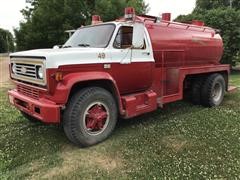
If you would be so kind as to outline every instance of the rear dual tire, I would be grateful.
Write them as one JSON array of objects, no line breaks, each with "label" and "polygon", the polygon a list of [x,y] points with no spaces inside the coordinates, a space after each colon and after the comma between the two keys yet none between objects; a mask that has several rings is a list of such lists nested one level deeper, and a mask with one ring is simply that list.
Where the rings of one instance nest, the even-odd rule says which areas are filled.
[{"label": "rear dual tire", "polygon": [[210,107],[219,106],[222,102],[223,101],[226,88],[226,84],[224,79],[222,75],[220,74],[212,74],[206,79],[202,87],[201,96],[202,94],[202,104],[207,107]]},{"label": "rear dual tire", "polygon": [[203,79],[196,79],[193,83],[191,89],[191,97],[190,95],[192,103],[196,105],[201,105],[201,91],[203,83],[204,82]]},{"label": "rear dual tire", "polygon": [[201,78],[194,81],[192,85],[191,92],[191,100],[193,103],[194,104],[200,105],[200,104],[206,107],[211,107],[218,106],[222,103],[224,96],[226,88],[226,84],[224,79],[222,75],[217,73],[213,74],[212,74],[205,78]]}]

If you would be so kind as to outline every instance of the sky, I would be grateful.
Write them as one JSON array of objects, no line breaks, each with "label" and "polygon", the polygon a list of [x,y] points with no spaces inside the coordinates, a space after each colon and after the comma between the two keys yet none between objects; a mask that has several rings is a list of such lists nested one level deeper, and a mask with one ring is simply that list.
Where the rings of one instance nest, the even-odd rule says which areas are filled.
[{"label": "sky", "polygon": [[[191,13],[195,6],[195,4],[196,0],[146,0],[144,1],[149,4],[150,10],[148,14],[151,15],[158,16],[162,13],[164,12],[168,12],[172,13],[172,19],[176,18],[178,15],[183,14],[187,14]],[[25,8],[26,4],[26,0],[0,0],[0,28],[7,29],[12,32],[13,32],[13,28],[15,28],[19,27],[19,22],[23,20],[23,17],[20,12],[21,9]]]},{"label": "sky", "polygon": [[145,2],[149,4],[150,8],[150,10],[148,14],[151,15],[158,16],[163,13],[172,13],[172,19],[174,19],[179,15],[184,14],[188,14],[192,12],[195,7],[196,1],[197,0],[145,0]]},{"label": "sky", "polygon": [[19,25],[19,21],[23,19],[22,14],[21,16],[20,10],[24,8],[26,6],[25,2],[27,1],[25,0],[0,0],[0,28],[7,29],[13,32],[13,27],[18,27]]}]

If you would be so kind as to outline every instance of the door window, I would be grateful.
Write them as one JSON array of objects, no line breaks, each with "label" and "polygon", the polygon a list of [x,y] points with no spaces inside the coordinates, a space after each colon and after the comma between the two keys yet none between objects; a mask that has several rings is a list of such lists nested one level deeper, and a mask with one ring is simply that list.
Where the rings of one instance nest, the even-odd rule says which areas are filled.
[{"label": "door window", "polygon": [[[114,44],[113,42],[113,47],[119,49],[126,49],[131,47],[132,46],[133,32],[133,27],[127,26],[122,26],[119,30],[115,39]],[[144,39],[144,47],[141,49],[146,49],[146,43]]]},{"label": "door window", "polygon": [[132,39],[133,31],[133,27],[126,26],[122,26],[119,30],[114,42],[113,46],[115,47],[113,48],[123,49],[130,48],[132,45]]}]

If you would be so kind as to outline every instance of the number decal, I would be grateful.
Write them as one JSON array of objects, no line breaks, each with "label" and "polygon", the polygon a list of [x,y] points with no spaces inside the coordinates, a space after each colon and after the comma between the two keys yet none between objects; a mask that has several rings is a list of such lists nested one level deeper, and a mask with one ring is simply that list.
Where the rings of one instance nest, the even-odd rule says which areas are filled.
[{"label": "number decal", "polygon": [[106,56],[105,53],[99,53],[98,56],[99,59],[105,59]]}]

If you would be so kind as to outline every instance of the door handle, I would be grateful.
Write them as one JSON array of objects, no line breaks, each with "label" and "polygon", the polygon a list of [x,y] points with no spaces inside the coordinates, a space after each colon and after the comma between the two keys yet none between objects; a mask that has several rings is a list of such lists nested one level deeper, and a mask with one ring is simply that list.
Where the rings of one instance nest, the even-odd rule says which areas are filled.
[{"label": "door handle", "polygon": [[150,53],[151,52],[142,52],[143,55],[148,55],[149,57]]}]

